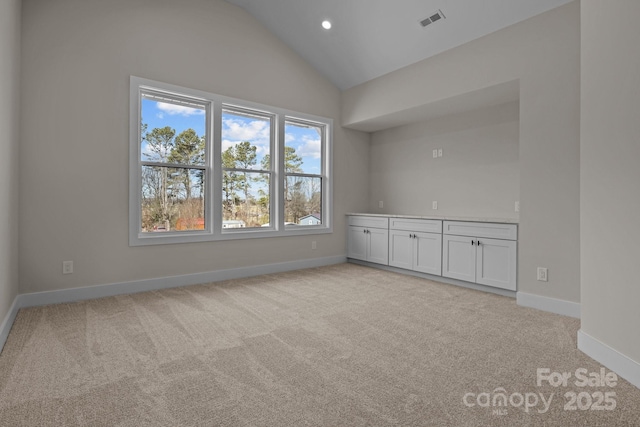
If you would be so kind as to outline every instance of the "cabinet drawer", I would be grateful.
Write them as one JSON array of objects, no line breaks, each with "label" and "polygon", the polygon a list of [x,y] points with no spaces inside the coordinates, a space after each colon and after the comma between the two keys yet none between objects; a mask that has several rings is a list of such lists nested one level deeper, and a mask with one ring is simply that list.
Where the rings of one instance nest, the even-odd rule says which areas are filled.
[{"label": "cabinet drawer", "polygon": [[442,221],[438,220],[405,219],[403,218],[390,218],[389,223],[389,228],[392,230],[399,230],[419,232],[436,233],[442,233]]},{"label": "cabinet drawer", "polygon": [[381,228],[388,229],[388,218],[384,217],[362,216],[349,216],[349,226],[357,226],[373,228]]},{"label": "cabinet drawer", "polygon": [[517,225],[513,224],[491,223],[472,222],[452,221],[443,221],[443,234],[463,236],[480,237],[508,240],[517,240]]}]

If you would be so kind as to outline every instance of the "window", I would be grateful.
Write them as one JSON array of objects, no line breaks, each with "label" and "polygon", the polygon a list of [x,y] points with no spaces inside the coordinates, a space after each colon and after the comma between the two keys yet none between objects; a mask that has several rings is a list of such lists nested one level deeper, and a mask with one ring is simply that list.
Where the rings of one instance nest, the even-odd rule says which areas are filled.
[{"label": "window", "polygon": [[208,202],[206,195],[206,177],[208,160],[206,155],[205,142],[207,138],[206,128],[208,104],[143,89],[140,93],[141,105],[141,119],[139,139],[141,174],[140,229],[141,233],[206,229],[205,206]]},{"label": "window", "polygon": [[270,226],[271,200],[273,176],[273,168],[271,158],[273,142],[272,134],[274,115],[267,115],[225,106],[222,112],[222,137],[221,158],[223,178],[222,185],[223,228],[250,228]]},{"label": "window", "polygon": [[285,123],[284,169],[285,173],[285,205],[284,212],[286,224],[311,225],[317,225],[322,224],[323,164],[323,136],[325,131],[323,125],[292,119],[288,119]]},{"label": "window", "polygon": [[144,245],[324,233],[331,232],[331,120],[139,78],[131,76],[130,173],[130,245]]}]

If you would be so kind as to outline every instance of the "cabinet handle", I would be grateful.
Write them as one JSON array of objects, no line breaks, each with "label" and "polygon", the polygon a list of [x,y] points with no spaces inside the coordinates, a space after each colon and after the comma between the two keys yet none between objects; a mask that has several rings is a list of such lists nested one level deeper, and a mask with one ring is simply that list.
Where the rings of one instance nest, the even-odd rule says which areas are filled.
[{"label": "cabinet handle", "polygon": [[477,246],[480,246],[481,243],[478,239],[477,244]]},{"label": "cabinet handle", "polygon": [[474,240],[471,240],[472,247],[475,243]]}]

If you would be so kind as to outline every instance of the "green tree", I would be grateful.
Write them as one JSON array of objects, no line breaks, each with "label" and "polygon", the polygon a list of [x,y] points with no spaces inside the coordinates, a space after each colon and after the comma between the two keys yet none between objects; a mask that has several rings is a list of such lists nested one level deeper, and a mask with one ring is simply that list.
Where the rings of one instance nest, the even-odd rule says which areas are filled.
[{"label": "green tree", "polygon": [[[297,154],[294,148],[289,146],[285,146],[285,173],[302,173],[303,171],[301,167],[303,163],[302,157]],[[263,170],[270,170],[270,155],[268,154],[263,157],[261,162],[261,166]]]},{"label": "green tree", "polygon": [[240,172],[239,188],[244,192],[244,200],[245,206],[243,215],[242,215],[247,223],[249,222],[251,197],[250,198],[251,183],[256,180],[251,177],[251,173],[247,172],[246,169],[250,169],[257,164],[257,147],[247,141],[243,141],[235,146],[235,167],[244,170]]},{"label": "green tree", "polygon": [[226,218],[235,218],[236,206],[238,197],[237,192],[238,189],[239,175],[236,171],[227,169],[234,169],[236,164],[235,157],[235,150],[233,145],[222,153],[223,181],[223,208],[227,213]]},{"label": "green tree", "polygon": [[[293,177],[286,177],[284,185],[285,187],[285,221],[290,222],[297,222],[296,215],[292,215],[292,208],[296,208],[295,211],[301,211],[295,207],[300,205],[301,197],[297,194],[301,189],[301,184],[299,179],[293,179]],[[284,155],[285,173],[302,173],[303,158],[297,154],[295,148],[289,146],[285,146]],[[270,170],[270,162],[271,160],[269,155],[265,155],[261,163],[262,170]],[[266,201],[268,205],[268,197]]]},{"label": "green tree", "polygon": [[148,152],[144,154],[147,157],[146,160],[158,162],[167,162],[175,146],[174,141],[176,131],[167,125],[166,127],[160,128],[155,128],[150,132],[144,133],[143,140],[147,142],[147,146]]},{"label": "green tree", "polygon": [[[204,157],[205,153],[205,142],[203,137],[199,137],[194,129],[189,128],[176,136],[174,141],[174,145],[168,158],[168,162],[186,165],[204,165],[205,161]],[[191,169],[185,168],[180,171],[178,179],[184,188],[186,201],[191,200],[193,187],[192,178],[191,174],[193,173],[197,181],[195,184],[196,189],[202,190],[204,183],[204,171],[200,169]]]},{"label": "green tree", "polygon": [[[171,172],[167,167],[146,166],[143,170],[143,202],[150,211],[142,215],[152,223],[146,225],[150,227],[161,222],[169,231],[172,218],[175,214]],[[147,150],[144,155],[148,161],[161,162],[167,162],[174,147],[175,130],[168,126],[161,128],[154,128],[152,131],[144,133],[142,138],[146,143]],[[142,124],[141,129],[146,130],[148,125]]]},{"label": "green tree", "polygon": [[[227,213],[227,218],[237,218],[238,214],[246,221],[249,221],[251,206],[255,201],[251,193],[251,183],[258,180],[258,178],[252,178],[250,170],[257,164],[257,147],[246,141],[240,143],[230,147],[222,153],[223,181],[223,200],[224,208]],[[241,204],[240,195],[244,196],[244,207],[239,213],[237,209]]]}]

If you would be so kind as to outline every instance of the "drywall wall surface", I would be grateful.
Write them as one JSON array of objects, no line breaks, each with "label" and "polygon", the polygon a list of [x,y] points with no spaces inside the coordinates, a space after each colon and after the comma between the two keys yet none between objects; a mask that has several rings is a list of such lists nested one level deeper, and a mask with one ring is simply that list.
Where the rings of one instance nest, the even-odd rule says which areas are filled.
[{"label": "drywall wall surface", "polygon": [[[343,93],[342,120],[344,126],[363,127],[407,110],[516,80],[520,83],[519,150],[520,188],[518,291],[573,302],[580,302],[579,160],[580,116],[580,3],[575,1],[431,58],[350,89]],[[548,267],[549,282],[536,282],[536,267]]]},{"label": "drywall wall surface", "polygon": [[[346,253],[345,212],[367,208],[368,134],[343,129],[339,126],[340,94],[338,90],[240,8],[219,0],[117,0],[88,2],[83,0],[25,0],[23,6],[23,51],[21,163],[20,291],[24,293],[170,276],[341,255]],[[140,247],[128,247],[129,79],[131,75],[334,119],[334,234]],[[62,275],[63,260],[74,260],[74,274]],[[311,240],[317,240],[317,250],[311,250]]]},{"label": "drywall wall surface", "polygon": [[0,2],[0,130],[0,153],[0,207],[0,250],[0,323],[2,322],[18,292],[18,155],[19,137],[19,88],[21,0],[8,0]]},{"label": "drywall wall surface", "polygon": [[638,49],[640,30],[636,19],[640,14],[640,3],[633,0],[606,2],[588,0],[582,2],[581,11],[582,22],[581,127],[581,305],[582,331],[640,364],[640,340],[638,335],[640,290],[637,265],[640,258],[638,215],[640,211],[640,169],[638,165],[640,156],[640,76],[637,71],[640,67],[640,53]]},{"label": "drywall wall surface", "polygon": [[[395,214],[425,214],[518,219],[514,202],[519,200],[519,104],[517,101],[497,106],[484,108],[372,133],[371,164],[370,212]],[[434,150],[443,157],[433,158]],[[437,201],[437,210],[433,210],[433,201]]]}]

